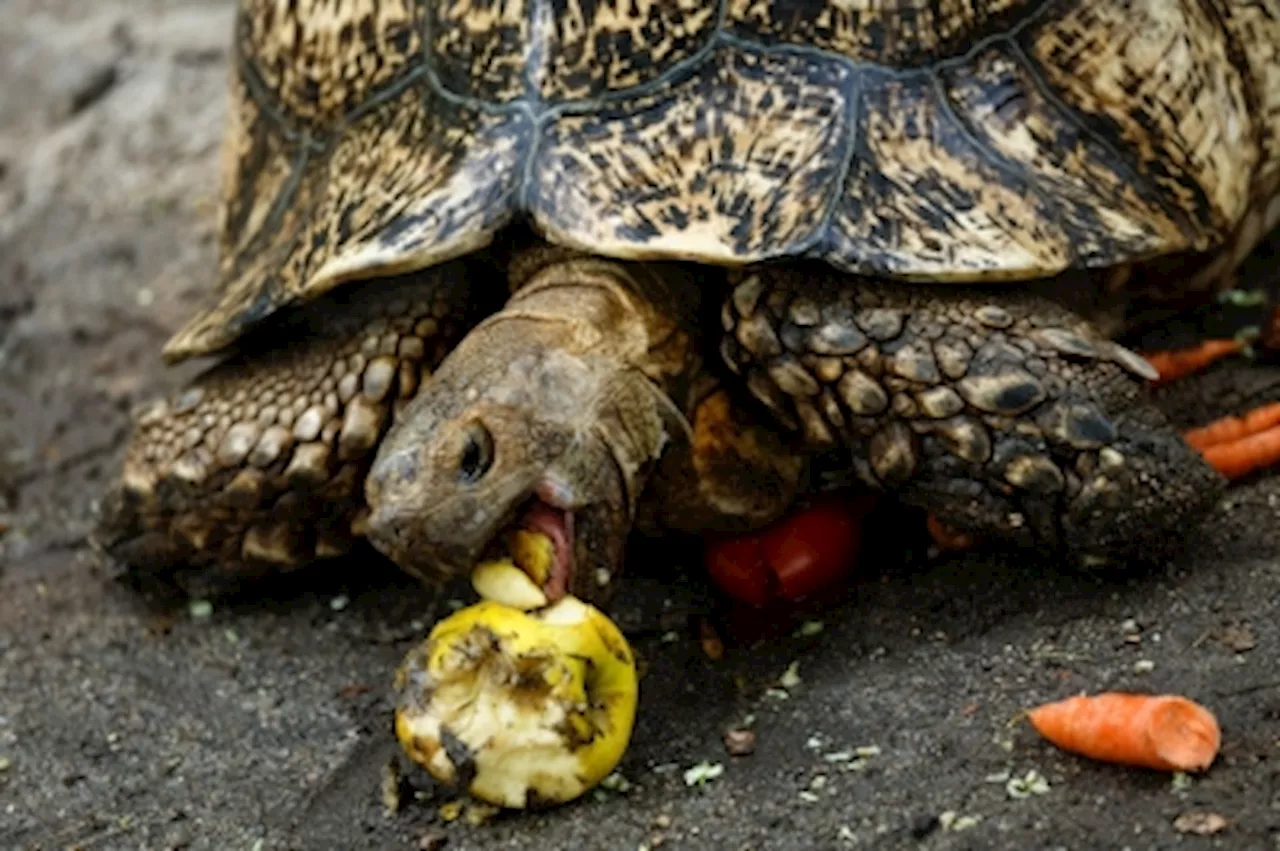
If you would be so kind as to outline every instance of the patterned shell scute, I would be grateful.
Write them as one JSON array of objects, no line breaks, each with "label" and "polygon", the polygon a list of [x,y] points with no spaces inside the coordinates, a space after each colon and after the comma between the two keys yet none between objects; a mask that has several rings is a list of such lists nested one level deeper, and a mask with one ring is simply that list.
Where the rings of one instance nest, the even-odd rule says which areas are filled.
[{"label": "patterned shell scute", "polygon": [[744,258],[798,253],[822,235],[825,214],[839,190],[839,170],[850,135],[846,127],[850,70],[830,59],[721,47],[681,83],[582,114],[565,115],[549,123],[540,140],[528,202],[548,234],[619,256],[674,256],[731,264]]},{"label": "patterned shell scute", "polygon": [[553,241],[609,256],[683,259],[735,265],[775,258],[818,257],[839,268],[873,275],[946,281],[1018,280],[1211,247],[1280,218],[1280,69],[1280,0],[353,0],[241,0],[224,184],[221,281],[215,301],[169,341],[170,358],[213,352],[272,312],[346,281],[421,268],[482,247],[514,216],[526,216]]},{"label": "patterned shell scute", "polygon": [[825,0],[729,0],[728,25],[735,35],[757,43],[813,48],[838,54],[860,63],[876,64],[890,68],[916,68],[963,52],[986,37],[1004,33],[1046,3],[1042,0],[848,0],[842,3]]},{"label": "patterned shell scute", "polygon": [[1056,219],[1053,203],[1032,190],[1030,180],[1018,171],[1001,169],[977,151],[965,129],[942,107],[941,94],[933,78],[917,75],[905,78],[877,80],[862,97],[858,142],[833,222],[834,238],[830,248],[833,261],[857,270],[885,270],[893,273],[947,276],[995,268],[1063,268],[1069,259],[1069,238]]},{"label": "patterned shell scute", "polygon": [[[1246,70],[1251,90],[1257,98],[1255,123],[1261,132],[1263,154],[1259,182],[1280,178],[1280,1],[1230,0],[1225,5],[1229,13],[1226,24],[1231,37],[1229,44],[1234,45],[1243,55],[1234,62]],[[1274,203],[1270,206],[1276,211],[1272,226],[1280,221],[1280,204]]]},{"label": "patterned shell scute", "polygon": [[431,48],[429,61],[443,88],[458,96],[500,105],[519,100],[548,105],[582,100],[647,84],[702,50],[717,33],[717,5],[700,0],[550,0],[434,0],[426,4],[426,30]]},{"label": "patterned shell scute", "polygon": [[1081,2],[1064,5],[1062,12],[1023,33],[1018,41],[1045,84],[1057,96],[1067,112],[1133,162],[1136,171],[1204,231],[1191,241],[1196,248],[1208,247],[1205,235],[1219,233],[1237,220],[1247,207],[1249,179],[1258,164],[1257,135],[1246,97],[1244,80],[1230,59],[1229,37],[1211,3],[1192,0],[1135,0],[1131,2]]},{"label": "patterned shell scute", "polygon": [[959,131],[971,137],[975,147],[994,168],[1035,176],[1026,189],[1055,207],[1050,213],[1069,240],[1069,249],[1077,263],[1100,266],[1119,256],[1146,256],[1180,240],[1186,218],[1169,209],[1158,191],[1136,175],[1135,168],[1119,158],[1105,141],[1094,137],[1062,110],[1042,90],[1033,71],[1019,61],[1016,49],[1005,42],[978,52],[970,62],[940,71],[940,96],[950,107]]},{"label": "patterned shell scute", "polygon": [[[509,218],[520,175],[521,141],[531,134],[524,113],[488,113],[444,101],[423,85],[414,85],[356,118],[321,151],[303,148],[274,188],[278,191],[267,214],[223,220],[223,289],[216,307],[192,319],[165,347],[170,357],[219,349],[280,307],[317,294],[352,278],[393,274],[427,267],[477,248]],[[258,170],[237,173],[235,169],[256,161],[230,156],[236,190],[223,209],[237,210],[264,196]]]},{"label": "patterned shell scute", "polygon": [[237,22],[238,51],[279,112],[302,124],[328,126],[362,104],[374,93],[410,70],[419,60],[422,49],[414,0],[259,0],[242,3]]}]

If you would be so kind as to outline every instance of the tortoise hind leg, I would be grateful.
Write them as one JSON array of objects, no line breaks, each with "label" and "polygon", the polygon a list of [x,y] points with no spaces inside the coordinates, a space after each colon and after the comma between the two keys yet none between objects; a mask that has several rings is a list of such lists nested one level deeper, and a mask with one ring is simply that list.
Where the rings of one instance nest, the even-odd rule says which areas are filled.
[{"label": "tortoise hind leg", "polygon": [[173,399],[154,403],[137,417],[120,478],[104,496],[93,538],[98,548],[129,567],[167,576],[189,591],[229,591],[248,578],[344,553],[359,534],[364,505],[364,478],[380,440],[390,426],[393,414],[468,328],[473,311],[463,267],[453,264],[420,274],[341,289],[291,313],[288,318],[252,333],[235,354],[199,377]]},{"label": "tortoise hind leg", "polygon": [[826,271],[768,267],[746,274],[725,304],[722,353],[756,396],[813,449],[847,445],[860,478],[928,510],[950,530],[1067,551],[1083,558],[1106,559],[1161,552],[1208,510],[1226,482],[1181,438],[1147,396],[1147,384],[1157,376],[1147,362],[1105,338],[1082,319],[1058,305],[1020,290],[875,282]]}]

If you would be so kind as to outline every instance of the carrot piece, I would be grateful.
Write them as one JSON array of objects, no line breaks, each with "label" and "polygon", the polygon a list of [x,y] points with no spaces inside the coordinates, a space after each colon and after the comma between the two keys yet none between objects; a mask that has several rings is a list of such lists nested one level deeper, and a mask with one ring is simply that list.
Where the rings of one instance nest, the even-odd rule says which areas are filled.
[{"label": "carrot piece", "polygon": [[1269,324],[1261,340],[1261,347],[1268,351],[1280,351],[1280,305],[1277,305],[1273,310]]},{"label": "carrot piece", "polygon": [[1221,737],[1218,722],[1210,710],[1181,696],[1108,692],[1092,696],[1079,696],[1039,706],[1028,713],[1031,723],[1042,736],[1061,749],[1097,760],[1158,770],[1192,772],[1207,769],[1217,755]]},{"label": "carrot piece", "polygon": [[926,519],[926,528],[931,538],[941,552],[962,552],[972,550],[976,542],[972,536],[952,529],[941,522],[930,512]]},{"label": "carrot piece", "polygon": [[1226,417],[1201,427],[1187,431],[1183,436],[1185,441],[1194,448],[1202,451],[1207,448],[1214,445],[1234,442],[1254,434],[1265,431],[1280,424],[1280,401],[1254,409],[1242,417],[1234,416]]},{"label": "carrot piece", "polygon": [[1280,462],[1280,425],[1265,431],[1247,436],[1232,442],[1215,444],[1200,450],[1207,462],[1226,478],[1232,480],[1240,478],[1256,470],[1264,468]]},{"label": "carrot piece", "polygon": [[1145,359],[1159,372],[1159,382],[1166,382],[1178,379],[1202,370],[1218,360],[1240,352],[1245,348],[1243,342],[1235,339],[1209,339],[1186,349],[1151,352],[1144,355]]}]

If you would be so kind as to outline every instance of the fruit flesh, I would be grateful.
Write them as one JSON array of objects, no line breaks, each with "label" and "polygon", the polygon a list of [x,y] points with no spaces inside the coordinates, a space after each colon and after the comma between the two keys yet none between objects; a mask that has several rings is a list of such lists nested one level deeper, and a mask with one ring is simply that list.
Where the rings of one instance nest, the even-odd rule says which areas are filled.
[{"label": "fruit flesh", "polygon": [[629,744],[638,698],[638,679],[634,656],[622,633],[602,612],[570,595],[551,601],[543,586],[555,580],[556,544],[547,534],[521,529],[511,534],[511,555],[477,565],[471,582],[484,600],[438,623],[425,642],[408,655],[397,674],[396,734],[408,755],[444,784],[465,785],[473,795],[492,804],[513,808],[569,801],[595,786],[614,769]]},{"label": "fruit flesh", "polygon": [[630,742],[637,702],[637,675],[633,653],[618,628],[598,610],[572,597],[529,613],[487,600],[463,609],[437,624],[426,641],[409,654],[397,675],[396,734],[408,755],[444,784],[465,784],[471,794],[494,805],[515,808],[570,801],[596,785],[615,769]]},{"label": "fruit flesh", "polygon": [[557,567],[562,558],[557,552],[556,544],[548,534],[526,529],[518,529],[511,535],[511,555],[479,563],[471,575],[473,587],[482,598],[498,601],[510,607],[525,611],[541,608],[564,596],[565,582],[556,582],[556,588],[549,587],[550,583],[559,579]]}]

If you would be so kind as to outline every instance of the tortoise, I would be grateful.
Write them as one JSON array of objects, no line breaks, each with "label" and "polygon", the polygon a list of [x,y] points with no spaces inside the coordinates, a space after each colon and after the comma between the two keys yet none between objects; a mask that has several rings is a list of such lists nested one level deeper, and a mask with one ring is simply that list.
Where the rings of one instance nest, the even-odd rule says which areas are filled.
[{"label": "tortoise", "polygon": [[[1142,552],[1193,525],[1224,479],[1182,440],[1146,393],[1151,365],[1116,341],[1153,305],[1177,307],[1213,298],[1280,213],[1280,11],[1275,2],[1004,0],[916,3],[648,0],[632,3],[424,3],[411,0],[242,0],[236,20],[220,224],[219,282],[214,297],[164,347],[166,359],[221,358],[187,389],[139,414],[120,477],[104,498],[95,540],[117,559],[186,576],[248,577],[343,553],[364,536],[407,569],[428,576],[461,572],[520,511],[575,527],[573,588],[587,598],[607,593],[640,488],[648,481],[694,527],[704,518],[678,509],[692,470],[724,485],[718,506],[748,526],[776,515],[797,486],[795,458],[837,457],[862,480],[928,509],[948,525],[1094,559]],[[507,423],[478,421],[469,406],[499,386],[460,339],[507,300],[584,283],[653,321],[639,367],[651,366],[664,334],[678,334],[683,360],[667,372],[625,382],[627,399],[651,395],[649,442],[607,488],[596,533],[589,505],[564,503],[581,482],[532,475],[583,443],[564,430],[529,431],[531,410],[547,403],[544,366],[504,381],[520,395]],[[561,303],[628,372],[619,315]],[[507,342],[552,359],[576,341],[533,333]],[[598,455],[574,474],[609,475],[614,458]],[[523,463],[522,487],[503,486],[504,459]]]}]

